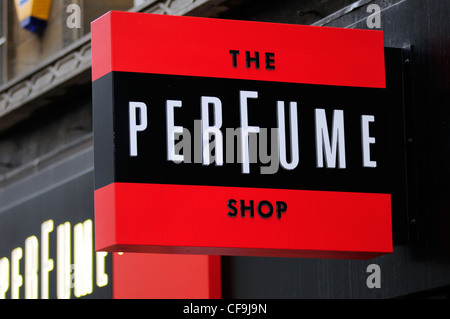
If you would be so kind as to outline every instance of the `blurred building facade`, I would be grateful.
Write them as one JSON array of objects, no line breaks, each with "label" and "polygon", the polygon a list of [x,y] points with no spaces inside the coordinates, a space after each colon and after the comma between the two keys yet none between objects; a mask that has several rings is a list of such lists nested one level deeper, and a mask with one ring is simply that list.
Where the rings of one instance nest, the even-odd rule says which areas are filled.
[{"label": "blurred building facade", "polygon": [[[394,242],[394,253],[368,261],[241,257],[225,256],[221,258],[221,298],[345,298],[450,297],[450,291],[450,186],[448,182],[450,173],[447,163],[450,159],[450,42],[450,3],[446,0],[319,0],[261,0],[64,0],[52,1],[46,28],[42,33],[36,34],[21,28],[14,0],[0,2],[0,262],[0,284],[9,283],[3,295],[0,288],[0,298],[48,297],[53,298],[73,297],[112,298],[112,255],[95,255],[82,239],[75,239],[80,228],[88,235],[89,220],[93,220],[93,178],[90,22],[110,10],[121,10],[165,14],[350,28],[384,30],[385,46],[404,49],[406,118],[409,124],[406,141],[410,166],[408,190],[408,209],[400,238]],[[68,289],[52,284],[57,281],[58,243],[51,240],[69,219],[73,227],[73,241],[86,248],[92,259],[91,287],[63,294]],[[39,292],[25,291],[24,276],[21,285],[14,281],[18,274],[26,274],[25,255],[25,245],[41,245],[47,240],[48,254],[40,254],[39,271],[46,267],[49,278],[43,281],[40,276]],[[381,272],[381,288],[367,286],[368,268],[372,264],[379,265]],[[380,25],[367,23],[371,14],[370,5],[380,8]],[[73,246],[72,259],[76,259],[77,248]],[[45,264],[43,260],[53,260],[53,265]],[[15,277],[13,267],[19,267]],[[50,282],[46,290],[44,282]]]}]

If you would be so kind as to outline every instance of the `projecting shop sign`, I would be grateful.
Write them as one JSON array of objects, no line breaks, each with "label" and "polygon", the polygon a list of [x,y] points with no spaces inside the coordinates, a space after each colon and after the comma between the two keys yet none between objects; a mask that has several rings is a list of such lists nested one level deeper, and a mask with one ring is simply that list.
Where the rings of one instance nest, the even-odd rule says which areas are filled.
[{"label": "projecting shop sign", "polygon": [[391,203],[390,112],[387,104],[383,36],[382,32],[279,24],[118,12],[111,12],[92,23],[92,36],[95,172],[95,221],[97,250],[176,253],[343,258],[369,258],[392,251]]}]

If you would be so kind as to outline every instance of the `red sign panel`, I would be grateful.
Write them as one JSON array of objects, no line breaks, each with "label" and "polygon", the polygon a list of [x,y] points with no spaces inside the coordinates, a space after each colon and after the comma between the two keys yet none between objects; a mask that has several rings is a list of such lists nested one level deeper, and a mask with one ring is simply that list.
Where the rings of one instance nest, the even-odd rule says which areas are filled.
[{"label": "red sign panel", "polygon": [[96,250],[164,253],[366,259],[392,252],[391,201],[391,167],[389,152],[391,148],[389,107],[386,101],[383,32],[132,13],[111,12],[92,23],[93,93],[94,115]]},{"label": "red sign panel", "polygon": [[177,255],[175,254],[153,254],[131,253],[118,254],[114,253],[113,258],[113,299],[221,299],[221,273],[220,256]]},{"label": "red sign panel", "polygon": [[[115,71],[193,76],[316,84],[369,87],[385,87],[384,52],[382,31],[354,30],[294,25],[186,17],[117,12],[110,12],[93,23],[92,45],[93,51],[92,59],[93,81],[110,72]],[[259,68],[254,65],[255,52],[258,52]],[[252,64],[252,68],[247,68],[247,51]]]}]

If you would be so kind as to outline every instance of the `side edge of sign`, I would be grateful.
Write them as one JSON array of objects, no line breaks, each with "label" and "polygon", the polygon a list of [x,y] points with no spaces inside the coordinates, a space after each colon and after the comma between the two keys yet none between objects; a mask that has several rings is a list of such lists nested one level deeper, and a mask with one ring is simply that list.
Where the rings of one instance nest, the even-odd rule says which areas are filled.
[{"label": "side edge of sign", "polygon": [[114,184],[95,190],[94,195],[95,217],[95,251],[108,251],[108,248],[115,245],[116,239],[116,224],[115,219],[116,212],[115,197],[115,189]]},{"label": "side edge of sign", "polygon": [[92,80],[93,82],[97,79],[107,74],[112,71],[112,53],[111,12],[108,12],[91,23],[91,40],[92,62]]},{"label": "side edge of sign", "polygon": [[96,81],[92,83],[92,95],[93,115],[94,161],[95,189],[108,185],[114,181],[114,125],[114,114],[113,110],[114,106],[114,102],[113,73],[109,73],[102,77],[102,81]]},{"label": "side edge of sign", "polygon": [[113,110],[113,73],[109,73],[100,80],[93,82],[92,86],[94,141],[94,190],[100,189],[100,191],[95,191],[94,203],[95,207],[95,247],[102,247],[115,240],[115,224],[114,220],[115,216],[115,187],[106,188],[105,186],[114,182],[114,126],[113,119],[114,115]]}]

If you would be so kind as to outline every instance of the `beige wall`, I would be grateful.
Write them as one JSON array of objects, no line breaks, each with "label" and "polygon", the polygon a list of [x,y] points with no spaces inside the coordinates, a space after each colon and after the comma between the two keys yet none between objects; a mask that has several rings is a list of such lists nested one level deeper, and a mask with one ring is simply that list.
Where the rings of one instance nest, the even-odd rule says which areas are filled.
[{"label": "beige wall", "polygon": [[[37,35],[21,28],[17,16],[14,4],[14,0],[8,0],[8,64],[7,78],[10,80],[31,70],[44,61],[83,35],[90,32],[90,22],[110,10],[127,10],[133,6],[133,0],[53,0],[51,5],[49,18],[47,27],[42,35]],[[66,24],[66,19],[72,13],[67,13],[66,9],[69,4],[76,4],[80,5],[81,11],[81,29],[69,29]]]}]

